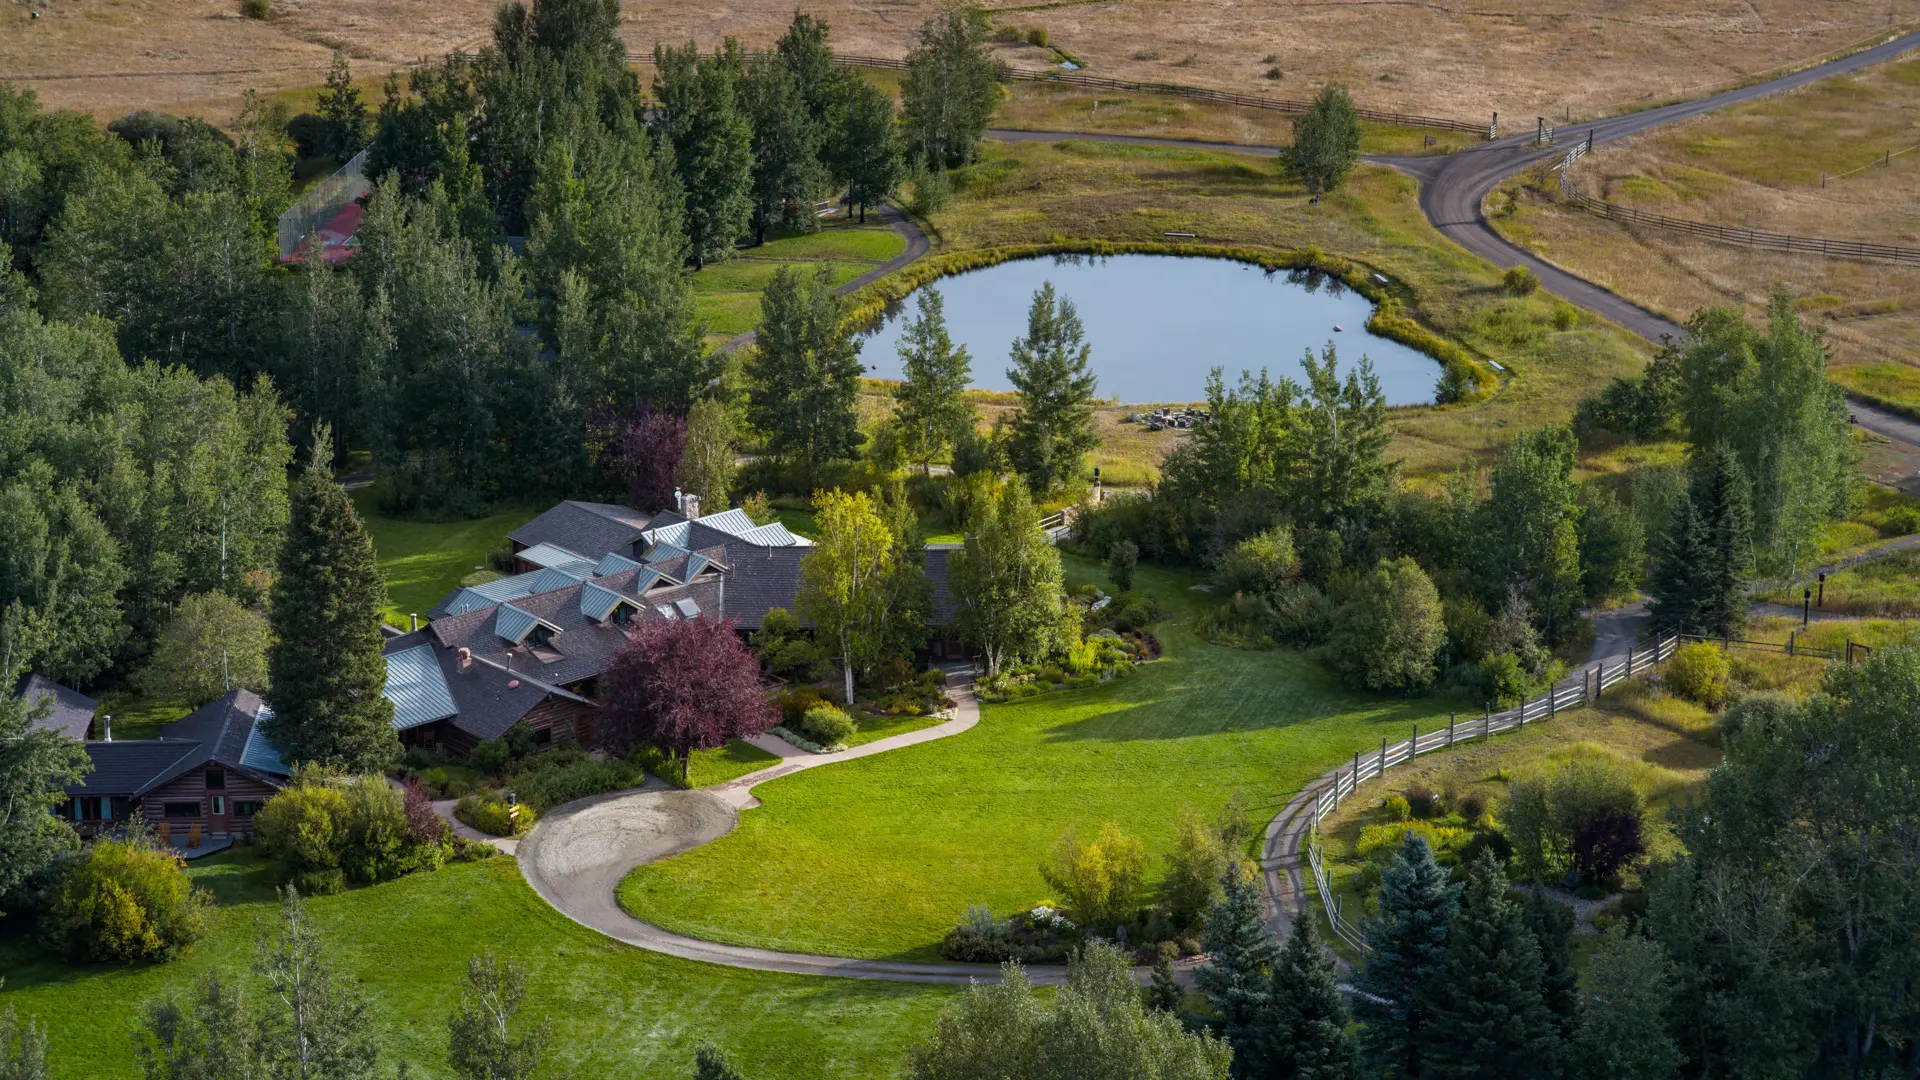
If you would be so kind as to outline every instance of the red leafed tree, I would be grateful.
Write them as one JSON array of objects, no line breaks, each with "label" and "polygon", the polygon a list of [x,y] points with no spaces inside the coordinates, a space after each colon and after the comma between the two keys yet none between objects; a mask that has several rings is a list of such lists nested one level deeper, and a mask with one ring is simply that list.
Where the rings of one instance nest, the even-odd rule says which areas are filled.
[{"label": "red leafed tree", "polygon": [[650,745],[669,752],[684,763],[693,750],[720,746],[728,740],[764,732],[778,721],[778,714],[761,687],[759,664],[736,634],[730,621],[702,619],[653,619],[635,624],[609,672],[605,716],[610,737],[621,746]]},{"label": "red leafed tree", "polygon": [[643,402],[617,414],[610,423],[600,455],[601,466],[624,487],[628,504],[637,508],[652,510],[670,508],[685,444],[686,426],[683,418],[673,413],[658,410]]}]

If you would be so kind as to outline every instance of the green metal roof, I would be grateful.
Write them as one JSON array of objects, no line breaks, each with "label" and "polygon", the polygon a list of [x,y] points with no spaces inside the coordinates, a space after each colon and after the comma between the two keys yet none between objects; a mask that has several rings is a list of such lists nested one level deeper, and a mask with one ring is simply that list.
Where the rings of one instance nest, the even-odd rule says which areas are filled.
[{"label": "green metal roof", "polygon": [[454,716],[458,712],[432,644],[422,644],[387,655],[387,678],[383,696],[393,703],[393,728],[403,730]]}]

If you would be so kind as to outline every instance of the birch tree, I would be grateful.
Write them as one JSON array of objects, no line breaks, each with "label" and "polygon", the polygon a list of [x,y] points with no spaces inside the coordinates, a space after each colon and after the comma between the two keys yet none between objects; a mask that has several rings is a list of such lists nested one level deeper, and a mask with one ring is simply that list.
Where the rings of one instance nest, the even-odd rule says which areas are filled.
[{"label": "birch tree", "polygon": [[1008,483],[993,497],[981,500],[968,523],[963,550],[954,553],[950,566],[951,586],[960,609],[960,628],[964,639],[980,647],[987,658],[988,675],[996,675],[1011,657],[1036,655],[1056,644],[1064,626],[1063,579],[1058,551],[1039,526],[1039,516],[1022,483]]},{"label": "birch tree", "polygon": [[896,538],[867,494],[835,491],[817,493],[814,503],[822,536],[812,552],[801,561],[802,585],[796,602],[801,616],[813,623],[819,637],[837,647],[843,668],[846,704],[854,703],[854,671],[871,665],[884,647],[894,579],[900,555]]}]

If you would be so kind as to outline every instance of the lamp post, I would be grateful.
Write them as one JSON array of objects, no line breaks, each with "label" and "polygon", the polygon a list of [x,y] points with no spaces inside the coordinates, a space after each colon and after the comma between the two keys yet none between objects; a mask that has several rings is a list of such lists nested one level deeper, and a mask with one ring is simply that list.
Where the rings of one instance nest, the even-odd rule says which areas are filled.
[{"label": "lamp post", "polygon": [[1821,571],[1818,576],[1818,591],[1817,606],[1821,606],[1824,611],[1824,585],[1827,572]]},{"label": "lamp post", "polygon": [[1807,628],[1810,624],[1810,612],[1812,601],[1813,590],[1810,586],[1803,590],[1803,629]]}]

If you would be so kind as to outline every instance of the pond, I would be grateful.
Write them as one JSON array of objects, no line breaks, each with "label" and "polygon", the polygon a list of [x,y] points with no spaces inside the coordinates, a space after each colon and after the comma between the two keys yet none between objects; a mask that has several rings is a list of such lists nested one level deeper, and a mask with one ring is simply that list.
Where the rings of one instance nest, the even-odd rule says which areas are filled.
[{"label": "pond", "polygon": [[[1364,330],[1373,304],[1331,277],[1311,272],[1273,272],[1234,260],[1157,255],[1061,256],[1013,261],[945,278],[922,287],[940,291],[951,337],[970,352],[975,387],[1011,391],[1006,373],[1011,342],[1024,334],[1032,294],[1048,281],[1076,307],[1084,325],[1100,397],[1136,404],[1204,401],[1207,374],[1212,367],[1224,367],[1229,385],[1236,385],[1240,371],[1267,368],[1272,377],[1305,382],[1299,359],[1305,351],[1335,343],[1343,374],[1365,354],[1372,360],[1388,405],[1430,404],[1441,369],[1438,361],[1414,349]],[[861,356],[871,378],[903,378],[897,347],[904,322],[918,307],[912,295],[863,339]]]}]

